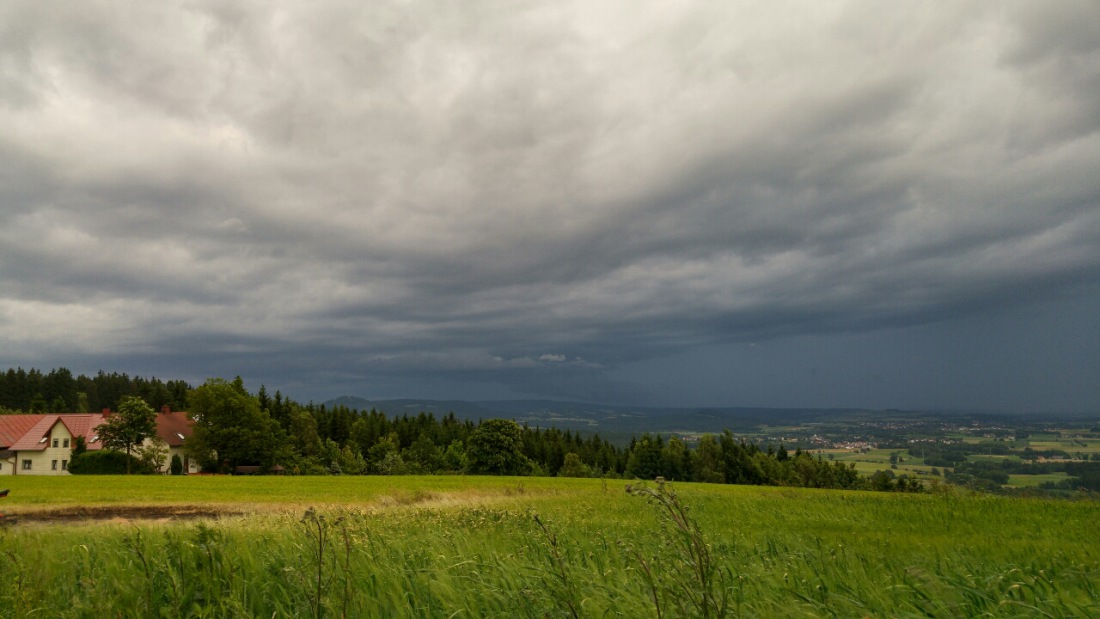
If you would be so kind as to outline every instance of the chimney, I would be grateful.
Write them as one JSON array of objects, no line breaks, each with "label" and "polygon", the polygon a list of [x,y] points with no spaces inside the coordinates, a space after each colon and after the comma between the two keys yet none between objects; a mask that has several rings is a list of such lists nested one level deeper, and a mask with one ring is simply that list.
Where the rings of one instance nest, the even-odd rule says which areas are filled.
[{"label": "chimney", "polygon": [[162,406],[161,411],[159,412],[166,414],[171,413],[171,409],[169,405],[165,404],[167,405]]},{"label": "chimney", "polygon": [[111,413],[110,409],[105,407],[102,411],[102,417],[105,419],[109,417]]}]

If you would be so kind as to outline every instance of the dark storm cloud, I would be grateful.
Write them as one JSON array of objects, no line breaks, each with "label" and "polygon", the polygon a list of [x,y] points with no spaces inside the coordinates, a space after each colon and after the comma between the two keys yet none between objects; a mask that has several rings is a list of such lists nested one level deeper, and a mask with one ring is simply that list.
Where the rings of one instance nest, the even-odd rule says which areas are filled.
[{"label": "dark storm cloud", "polygon": [[967,320],[1041,302],[1081,299],[1100,281],[1100,107],[1100,14],[1090,2],[883,6],[875,3],[669,4],[426,5],[185,3],[172,7],[135,2],[119,7],[11,2],[0,14],[0,362],[25,365],[73,365],[93,371],[109,361],[140,372],[247,375],[320,389],[364,383],[380,392],[436,383],[443,398],[464,383],[473,392],[608,398],[651,397],[614,369],[640,360],[687,354],[696,346],[863,333]]}]

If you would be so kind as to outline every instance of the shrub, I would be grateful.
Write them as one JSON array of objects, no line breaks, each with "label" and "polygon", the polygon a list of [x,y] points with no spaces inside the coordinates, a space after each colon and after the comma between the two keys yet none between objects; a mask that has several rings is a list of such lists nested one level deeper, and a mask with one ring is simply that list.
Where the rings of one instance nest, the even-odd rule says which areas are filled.
[{"label": "shrub", "polygon": [[93,451],[87,451],[73,458],[69,465],[69,473],[76,475],[122,475],[127,473],[127,460],[130,460],[132,472],[147,474],[152,472],[138,459],[118,451],[104,449]]},{"label": "shrub", "polygon": [[558,473],[558,477],[588,477],[592,474],[588,466],[584,464],[575,452],[565,453],[563,464]]}]

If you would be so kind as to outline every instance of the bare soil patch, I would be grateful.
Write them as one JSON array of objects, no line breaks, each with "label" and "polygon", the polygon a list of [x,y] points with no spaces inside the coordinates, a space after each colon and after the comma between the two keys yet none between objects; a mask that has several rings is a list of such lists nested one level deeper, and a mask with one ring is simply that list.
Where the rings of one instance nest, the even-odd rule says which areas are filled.
[{"label": "bare soil patch", "polygon": [[94,506],[80,506],[33,511],[24,511],[8,514],[9,518],[19,523],[73,523],[83,521],[114,521],[151,520],[162,521],[199,519],[241,515],[243,512],[235,510],[196,505],[153,505],[149,506],[133,505],[98,505]]}]

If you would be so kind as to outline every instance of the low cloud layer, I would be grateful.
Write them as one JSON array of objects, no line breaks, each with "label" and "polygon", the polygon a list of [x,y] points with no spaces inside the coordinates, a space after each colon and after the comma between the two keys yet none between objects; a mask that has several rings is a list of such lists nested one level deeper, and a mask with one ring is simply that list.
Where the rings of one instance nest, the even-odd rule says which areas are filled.
[{"label": "low cloud layer", "polygon": [[[206,376],[233,372],[324,398],[323,389],[361,385],[367,396],[463,393],[643,400],[654,396],[620,369],[716,345],[735,346],[805,337],[837,338],[974,319],[1039,304],[1079,303],[1100,295],[1100,10],[1094,2],[913,4],[845,3],[550,3],[542,5],[314,2],[267,4],[196,1],[176,5],[7,2],[0,10],[0,361],[12,365]],[[1100,405],[1100,387],[1085,385],[1071,406]],[[1096,319],[1076,327],[1096,339]]]}]

